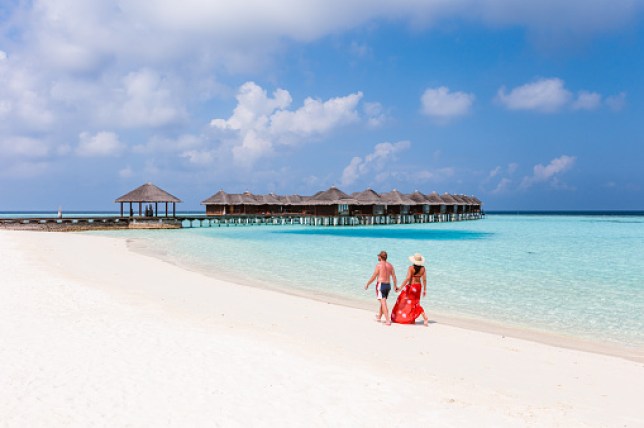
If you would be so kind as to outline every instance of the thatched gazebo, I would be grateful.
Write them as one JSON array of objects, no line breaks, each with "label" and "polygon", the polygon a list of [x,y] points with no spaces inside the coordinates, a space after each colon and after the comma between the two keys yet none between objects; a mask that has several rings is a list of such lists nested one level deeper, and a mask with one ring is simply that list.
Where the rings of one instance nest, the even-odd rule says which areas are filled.
[{"label": "thatched gazebo", "polygon": [[158,202],[165,203],[165,217],[168,217],[168,203],[172,203],[172,216],[176,218],[176,203],[182,202],[180,199],[163,190],[151,183],[147,183],[116,199],[114,203],[120,203],[120,214],[123,218],[123,203],[129,203],[129,217],[134,215],[132,204],[139,203],[139,216],[143,216],[143,212],[142,208],[143,204],[154,204],[153,210],[148,211],[146,206],[146,216],[158,217]]}]

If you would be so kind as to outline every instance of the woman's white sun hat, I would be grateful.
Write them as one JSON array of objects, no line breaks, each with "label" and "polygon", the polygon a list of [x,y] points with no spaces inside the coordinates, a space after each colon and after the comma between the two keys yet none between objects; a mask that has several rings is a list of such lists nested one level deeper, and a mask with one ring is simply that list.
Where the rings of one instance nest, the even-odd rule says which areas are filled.
[{"label": "woman's white sun hat", "polygon": [[425,258],[419,253],[415,253],[414,255],[409,257],[409,260],[415,265],[419,266],[423,266],[425,262]]}]

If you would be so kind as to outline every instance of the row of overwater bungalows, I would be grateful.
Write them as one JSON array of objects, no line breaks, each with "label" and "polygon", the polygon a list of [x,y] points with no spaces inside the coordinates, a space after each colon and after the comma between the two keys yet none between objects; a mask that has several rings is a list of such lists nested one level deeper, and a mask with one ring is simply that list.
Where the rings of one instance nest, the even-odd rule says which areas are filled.
[{"label": "row of overwater bungalows", "polygon": [[321,191],[311,196],[290,195],[286,196],[272,194],[258,195],[247,192],[240,194],[230,194],[221,190],[202,202],[208,216],[257,215],[279,216],[296,215],[329,217],[348,216],[405,216],[414,215],[437,216],[448,216],[455,220],[475,219],[483,216],[481,200],[473,196],[431,193],[426,195],[418,191],[410,194],[404,194],[396,190],[380,194],[370,189],[348,195],[336,187],[332,187],[325,191]]}]

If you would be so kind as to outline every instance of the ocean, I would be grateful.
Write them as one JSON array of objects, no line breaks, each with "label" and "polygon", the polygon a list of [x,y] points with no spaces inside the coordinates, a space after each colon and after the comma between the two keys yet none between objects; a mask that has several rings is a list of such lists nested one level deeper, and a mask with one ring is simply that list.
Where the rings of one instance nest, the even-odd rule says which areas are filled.
[{"label": "ocean", "polygon": [[[644,348],[644,215],[607,214],[603,215],[550,214],[488,214],[484,220],[414,225],[339,227],[281,226],[240,226],[143,231],[84,232],[128,237],[131,248],[210,275],[254,286],[267,287],[320,299],[364,307],[369,304],[375,308],[373,284],[367,292],[363,288],[377,262],[377,252],[386,250],[401,282],[404,278],[409,257],[419,251],[427,260],[428,292],[422,303],[428,315],[437,314],[512,327],[634,348]],[[389,301],[392,307],[396,296],[392,291]]]}]

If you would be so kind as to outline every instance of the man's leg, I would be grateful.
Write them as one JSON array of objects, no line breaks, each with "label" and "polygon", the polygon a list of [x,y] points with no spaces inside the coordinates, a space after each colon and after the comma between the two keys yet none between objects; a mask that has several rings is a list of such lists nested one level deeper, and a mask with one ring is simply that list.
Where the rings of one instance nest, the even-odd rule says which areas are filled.
[{"label": "man's leg", "polygon": [[380,299],[381,304],[381,308],[380,311],[385,314],[386,322],[387,325],[390,325],[391,323],[390,315],[388,310],[387,303],[385,298],[381,298],[383,299]]}]

